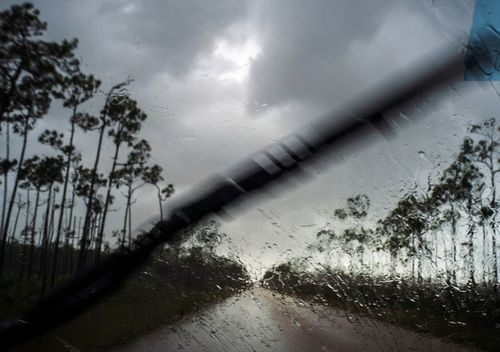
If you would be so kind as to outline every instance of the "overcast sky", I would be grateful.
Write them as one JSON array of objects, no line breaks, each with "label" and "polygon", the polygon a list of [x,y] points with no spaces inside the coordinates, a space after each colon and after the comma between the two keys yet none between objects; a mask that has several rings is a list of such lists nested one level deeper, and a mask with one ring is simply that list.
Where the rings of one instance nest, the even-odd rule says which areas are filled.
[{"label": "overcast sky", "polygon": [[[108,87],[130,76],[135,80],[128,90],[148,115],[142,134],[152,144],[154,162],[164,167],[167,180],[175,185],[179,195],[194,184],[327,112],[402,67],[449,42],[467,42],[474,9],[473,0],[335,0],[313,1],[282,0],[268,1],[219,0],[215,1],[193,0],[176,1],[154,0],[41,0],[34,2],[48,23],[48,36],[52,39],[77,37],[80,41],[77,53],[86,72],[95,74]],[[468,123],[494,115],[498,98],[489,83],[466,82],[430,101],[416,100],[412,107],[400,111],[415,121],[390,142],[376,136],[367,148],[345,155],[344,162],[333,164],[329,170],[320,167],[316,177],[306,185],[256,205],[225,225],[224,230],[232,237],[232,245],[246,262],[257,268],[301,252],[306,242],[312,240],[318,229],[333,221],[332,211],[345,203],[345,197],[366,192],[372,200],[372,218],[383,215],[409,186],[424,184],[430,171],[435,174],[453,159]],[[144,188],[138,192],[134,220],[137,224],[158,212],[153,188]],[[55,108],[39,127],[66,129],[67,111]],[[94,135],[79,136],[85,161],[90,162],[94,155]],[[122,215],[118,212],[113,216],[112,225]],[[7,7],[15,1],[3,1],[1,7]],[[97,100],[89,110],[100,108]],[[416,119],[424,113],[426,119]]]}]

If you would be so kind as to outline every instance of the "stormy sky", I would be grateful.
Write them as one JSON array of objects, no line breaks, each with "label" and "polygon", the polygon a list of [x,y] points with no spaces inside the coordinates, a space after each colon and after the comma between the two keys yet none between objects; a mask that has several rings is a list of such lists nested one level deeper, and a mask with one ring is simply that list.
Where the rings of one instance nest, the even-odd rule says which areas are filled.
[{"label": "stormy sky", "polygon": [[[128,90],[148,116],[141,135],[153,146],[153,161],[165,168],[165,178],[175,185],[178,196],[201,180],[322,115],[401,68],[448,43],[466,43],[475,6],[473,0],[313,0],[254,0],[191,0],[177,1],[155,0],[41,0],[33,2],[48,23],[48,37],[55,40],[76,37],[80,40],[77,54],[82,60],[84,70],[101,78],[104,89],[131,76],[134,80]],[[346,197],[365,192],[372,199],[371,220],[382,216],[405,190],[415,186],[424,188],[429,173],[435,174],[451,161],[464,135],[468,123],[493,116],[498,98],[493,83],[465,82],[444,91],[438,97],[428,100],[416,99],[414,104],[401,110],[412,122],[391,141],[372,135],[368,147],[341,155],[328,169],[319,167],[313,180],[306,185],[295,186],[287,192],[268,195],[265,202],[255,204],[222,227],[230,235],[232,248],[243,260],[256,269],[301,252],[306,242],[311,241],[318,229],[334,221],[332,214],[334,209],[344,204]],[[138,224],[158,212],[154,189],[145,187],[138,191],[134,208],[134,223]],[[37,128],[67,129],[68,112],[55,105],[50,114]],[[86,164],[94,159],[96,135],[79,134],[78,139]],[[117,205],[117,211],[111,215],[110,227],[119,222],[121,207]],[[102,96],[86,106],[89,111],[98,111]],[[104,168],[110,163],[109,155],[105,155],[102,164]],[[4,0],[0,6],[4,8],[16,2]],[[32,143],[31,152],[42,150]]]}]

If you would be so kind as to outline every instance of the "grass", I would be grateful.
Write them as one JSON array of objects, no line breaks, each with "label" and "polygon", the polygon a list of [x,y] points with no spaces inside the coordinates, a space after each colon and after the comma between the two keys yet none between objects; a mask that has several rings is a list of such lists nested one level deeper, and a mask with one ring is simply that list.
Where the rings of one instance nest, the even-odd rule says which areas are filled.
[{"label": "grass", "polygon": [[[67,343],[81,351],[105,351],[126,343],[159,327],[176,321],[227,298],[249,286],[249,278],[244,266],[225,257],[189,255],[181,258],[175,258],[155,260],[148,264],[130,280],[116,293],[74,320],[59,328],[50,334],[32,341],[14,350],[19,352],[32,351],[67,351],[63,343]],[[28,307],[36,300],[38,283],[34,282],[18,282],[11,280],[6,285],[2,285],[0,291],[0,314],[2,318],[15,316],[18,312]]]}]

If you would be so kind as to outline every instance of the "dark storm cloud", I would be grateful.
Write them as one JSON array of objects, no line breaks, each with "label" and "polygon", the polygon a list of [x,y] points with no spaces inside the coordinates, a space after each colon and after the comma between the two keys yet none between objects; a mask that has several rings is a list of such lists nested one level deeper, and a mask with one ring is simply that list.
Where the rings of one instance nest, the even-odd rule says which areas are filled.
[{"label": "dark storm cloud", "polygon": [[257,31],[263,54],[255,60],[251,69],[249,107],[251,111],[262,106],[273,106],[295,101],[314,106],[330,107],[369,85],[371,81],[383,78],[396,65],[426,50],[442,37],[456,38],[461,28],[468,27],[467,21],[463,21],[464,14],[473,10],[465,3],[447,0],[435,1],[422,0],[418,1],[394,0],[309,1],[280,0],[261,3],[256,12]]},{"label": "dark storm cloud", "polygon": [[[297,99],[310,103],[324,103],[343,88],[352,78],[353,72],[349,72],[349,48],[354,42],[369,43],[379,30],[392,6],[397,6],[398,2],[382,0],[368,1],[357,0],[351,1],[294,1],[282,0],[266,3],[262,3],[257,15],[259,24],[257,27],[261,42],[263,55],[255,61],[252,69],[250,94],[256,103],[274,105]],[[367,64],[371,58],[366,58]]]}]

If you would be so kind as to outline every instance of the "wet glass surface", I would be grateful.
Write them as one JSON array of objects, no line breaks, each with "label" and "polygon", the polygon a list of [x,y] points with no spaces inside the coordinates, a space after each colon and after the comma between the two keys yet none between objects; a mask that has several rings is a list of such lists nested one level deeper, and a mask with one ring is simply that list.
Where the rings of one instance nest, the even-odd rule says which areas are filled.
[{"label": "wet glass surface", "polygon": [[[33,7],[6,0],[0,6],[0,162],[1,241],[0,319],[14,319],[58,285],[117,254],[127,253],[135,239],[161,220],[168,220],[177,206],[193,195],[192,189],[207,190],[226,179],[243,199],[179,231],[175,240],[156,249],[121,287],[79,317],[13,350],[82,351],[426,351],[497,350],[500,345],[500,309],[498,223],[500,162],[499,69],[500,8],[494,2],[479,0],[271,1],[53,1],[37,1]],[[318,143],[341,127],[359,121],[365,111],[403,93],[406,82],[413,82],[448,56],[458,57],[458,76],[447,76],[435,90],[419,90],[404,102],[381,110],[383,121],[341,136],[326,147]],[[250,169],[248,161],[272,175],[317,151],[320,157],[309,159],[283,179],[250,194],[237,178]],[[189,211],[179,216],[189,223]]]}]

